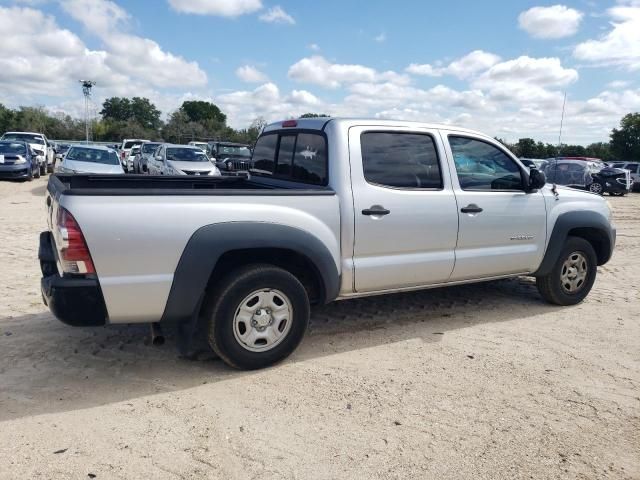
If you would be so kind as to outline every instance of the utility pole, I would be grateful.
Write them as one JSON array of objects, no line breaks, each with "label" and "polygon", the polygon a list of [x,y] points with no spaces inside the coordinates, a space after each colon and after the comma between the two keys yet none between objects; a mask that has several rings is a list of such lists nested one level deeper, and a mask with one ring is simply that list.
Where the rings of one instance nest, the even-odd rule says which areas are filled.
[{"label": "utility pole", "polygon": [[82,88],[85,101],[85,125],[86,143],[90,142],[92,135],[91,128],[90,105],[90,101],[92,88],[95,84],[95,82],[90,80],[78,80],[82,84]]}]

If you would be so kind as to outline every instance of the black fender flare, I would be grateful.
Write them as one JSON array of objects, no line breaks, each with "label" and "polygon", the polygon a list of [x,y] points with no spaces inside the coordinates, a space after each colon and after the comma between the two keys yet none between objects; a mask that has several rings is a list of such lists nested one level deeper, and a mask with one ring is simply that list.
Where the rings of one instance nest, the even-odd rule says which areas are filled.
[{"label": "black fender flare", "polygon": [[225,253],[236,250],[271,248],[288,249],[305,256],[315,267],[323,282],[324,302],[333,301],[338,296],[340,281],[339,273],[332,256],[327,247],[315,236],[303,230],[293,227],[279,224],[256,222],[227,222],[202,226],[191,236],[184,249],[175,271],[173,280],[161,322],[185,322],[197,315],[210,277],[220,257]]},{"label": "black fender flare", "polygon": [[598,212],[584,210],[568,212],[559,215],[556,221],[547,246],[544,258],[539,268],[533,275],[536,276],[543,276],[550,273],[558,259],[562,249],[570,232],[575,229],[590,229],[598,232],[598,240],[602,245],[598,257],[598,265],[602,265],[608,262],[613,252],[615,245],[616,235],[616,231],[611,225],[608,219]]}]

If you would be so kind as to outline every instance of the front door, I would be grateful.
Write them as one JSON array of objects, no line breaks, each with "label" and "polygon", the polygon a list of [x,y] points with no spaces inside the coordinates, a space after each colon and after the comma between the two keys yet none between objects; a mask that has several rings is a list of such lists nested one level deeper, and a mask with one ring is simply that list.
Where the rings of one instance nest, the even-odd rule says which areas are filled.
[{"label": "front door", "polygon": [[458,225],[456,202],[451,190],[449,172],[442,166],[447,165],[441,141],[436,131],[395,127],[362,127],[351,127],[349,134],[350,161],[355,212],[355,240],[354,247],[355,291],[368,292],[411,287],[447,282],[453,269]]},{"label": "front door", "polygon": [[451,281],[533,272],[539,265],[544,254],[546,239],[546,208],[543,194],[539,191],[527,193],[525,183],[529,180],[524,168],[499,145],[482,137],[452,132],[442,132],[450,161],[453,185],[459,208],[459,230],[454,271],[451,277]]}]

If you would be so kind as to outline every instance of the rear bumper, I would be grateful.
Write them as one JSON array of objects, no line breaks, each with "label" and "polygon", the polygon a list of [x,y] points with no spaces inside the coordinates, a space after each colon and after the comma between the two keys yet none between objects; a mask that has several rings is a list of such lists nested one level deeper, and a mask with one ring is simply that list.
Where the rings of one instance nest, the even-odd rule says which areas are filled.
[{"label": "rear bumper", "polygon": [[98,280],[94,278],[72,277],[60,276],[57,271],[52,237],[50,232],[42,232],[40,236],[39,257],[42,272],[41,289],[44,303],[48,306],[51,312],[62,322],[72,326],[100,326],[106,324],[107,316],[106,308]]}]

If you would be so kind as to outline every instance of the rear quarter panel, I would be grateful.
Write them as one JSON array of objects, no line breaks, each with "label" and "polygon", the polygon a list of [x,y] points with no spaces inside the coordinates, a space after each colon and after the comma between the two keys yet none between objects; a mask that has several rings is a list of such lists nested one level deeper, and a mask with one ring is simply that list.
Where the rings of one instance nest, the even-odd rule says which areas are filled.
[{"label": "rear quarter panel", "polygon": [[203,226],[225,222],[259,222],[274,223],[302,229],[318,238],[330,251],[337,269],[340,273],[340,242],[339,206],[338,195],[300,196],[246,196],[242,195],[182,196],[64,196],[60,197],[60,204],[74,215],[83,232],[93,259],[104,296],[110,323],[131,323],[157,321],[162,316],[171,287],[175,270],[186,244],[194,232]]}]

